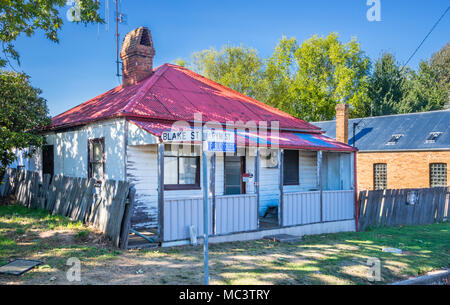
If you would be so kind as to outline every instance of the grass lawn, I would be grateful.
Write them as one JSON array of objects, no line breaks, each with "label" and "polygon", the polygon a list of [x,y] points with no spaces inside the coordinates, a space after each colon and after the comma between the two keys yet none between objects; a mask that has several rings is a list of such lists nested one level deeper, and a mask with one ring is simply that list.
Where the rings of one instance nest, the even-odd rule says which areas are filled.
[{"label": "grass lawn", "polygon": [[[216,244],[210,245],[210,265],[211,283],[216,284],[372,284],[367,279],[367,259],[373,257],[381,261],[382,281],[374,284],[383,284],[422,274],[432,270],[448,268],[450,260],[450,223],[394,228],[380,228],[367,231],[307,236],[299,243],[293,244],[276,243],[265,240]],[[45,211],[28,209],[18,206],[0,206],[0,266],[13,258],[39,259],[44,264],[19,277],[0,274],[0,284],[70,284],[67,280],[65,274],[69,267],[65,264],[69,257],[77,257],[82,261],[81,284],[202,284],[203,257],[202,246],[188,246],[148,250],[119,251],[109,247],[95,231],[80,224],[59,216],[51,216]],[[393,247],[403,249],[403,254],[381,252],[384,247]]]}]

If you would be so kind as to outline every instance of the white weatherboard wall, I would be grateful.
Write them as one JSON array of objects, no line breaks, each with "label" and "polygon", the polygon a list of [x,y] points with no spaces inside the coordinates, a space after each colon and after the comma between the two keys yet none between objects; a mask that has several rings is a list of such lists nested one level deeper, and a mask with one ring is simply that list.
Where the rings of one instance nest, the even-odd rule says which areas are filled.
[{"label": "white weatherboard wall", "polygon": [[63,175],[71,177],[81,177],[86,178],[88,175],[88,143],[89,139],[100,138],[105,138],[105,179],[121,180],[125,180],[125,174],[124,127],[124,119],[117,119],[93,123],[70,131],[51,133],[46,135],[46,141],[48,145],[54,145],[54,175]]},{"label": "white weatherboard wall", "polygon": [[[115,119],[97,122],[69,130],[70,131],[53,132],[45,134],[46,144],[50,145],[54,145],[54,174],[72,177],[79,177],[86,178],[88,174],[88,140],[96,138],[105,138],[105,179],[121,180],[125,180],[125,169],[124,162],[125,158],[124,143],[124,119]],[[41,172],[42,168],[42,151],[37,148],[31,158],[24,158],[24,151],[16,151],[18,158],[10,167],[25,166],[26,170]]]},{"label": "white weatherboard wall", "polygon": [[9,167],[13,168],[22,167],[29,171],[34,171],[40,173],[41,173],[42,167],[42,160],[41,162],[42,157],[41,150],[36,148],[33,155],[30,159],[27,155],[30,150],[31,149],[18,150],[20,149],[16,149],[13,151],[17,158]]}]

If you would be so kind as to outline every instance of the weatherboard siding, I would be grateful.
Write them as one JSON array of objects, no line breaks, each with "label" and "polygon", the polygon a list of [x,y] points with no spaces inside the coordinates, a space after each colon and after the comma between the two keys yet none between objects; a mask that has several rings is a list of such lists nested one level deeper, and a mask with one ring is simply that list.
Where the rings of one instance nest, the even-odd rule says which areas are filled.
[{"label": "weatherboard siding", "polygon": [[[129,145],[127,149],[127,179],[136,188],[135,201],[135,206],[132,218],[132,226],[137,229],[144,228],[156,228],[158,225],[158,194],[157,190],[158,186],[157,165],[157,145]],[[200,181],[201,189],[191,190],[172,190],[164,192],[164,198],[168,200],[196,198],[202,198],[203,178],[201,174]],[[215,192],[216,196],[220,196],[224,194],[224,156],[218,153],[216,157]],[[247,172],[253,172],[254,166],[254,157],[246,156]],[[246,193],[250,194],[254,192],[253,179],[251,182],[246,184]],[[203,162],[200,162],[200,173],[202,174],[202,166]],[[208,179],[210,172],[208,169]]]},{"label": "weatherboard siding", "polygon": [[81,177],[86,178],[88,175],[88,143],[89,139],[100,138],[105,138],[105,179],[120,180],[125,180],[124,165],[125,160],[124,143],[124,119],[116,119],[90,124],[70,131],[53,133],[46,136],[46,143],[49,145],[54,145],[54,171],[55,175],[63,175],[71,177]]}]

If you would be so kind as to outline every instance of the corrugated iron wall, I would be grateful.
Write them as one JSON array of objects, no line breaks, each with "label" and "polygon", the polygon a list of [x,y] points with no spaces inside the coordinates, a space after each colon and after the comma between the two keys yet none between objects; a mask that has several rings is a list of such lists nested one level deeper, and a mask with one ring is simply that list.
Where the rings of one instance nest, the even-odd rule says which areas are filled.
[{"label": "corrugated iron wall", "polygon": [[354,190],[339,190],[335,191],[323,191],[322,196],[323,203],[322,214],[323,218],[321,221],[320,212],[320,191],[310,192],[303,192],[285,193],[283,200],[284,204],[283,209],[283,226],[289,226],[331,221],[335,221],[352,219],[354,216]]},{"label": "corrugated iron wall", "polygon": [[[249,195],[216,196],[216,235],[248,231],[252,231],[257,229],[257,203],[255,194],[247,194]],[[189,230],[190,226],[194,225],[197,231],[198,237],[203,235],[203,198],[192,198],[190,199],[167,199],[164,203],[164,241],[186,240],[190,237]],[[209,203],[209,234],[213,235],[213,211],[212,202],[210,198]]]}]

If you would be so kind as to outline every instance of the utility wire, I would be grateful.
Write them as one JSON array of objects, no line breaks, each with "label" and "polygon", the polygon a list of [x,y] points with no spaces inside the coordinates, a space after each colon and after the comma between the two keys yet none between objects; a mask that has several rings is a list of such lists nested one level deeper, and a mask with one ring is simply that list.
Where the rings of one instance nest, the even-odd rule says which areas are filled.
[{"label": "utility wire", "polygon": [[412,54],[408,59],[401,69],[400,73],[401,72],[402,72],[412,58],[417,52],[426,40],[434,30],[439,23],[450,9],[450,6],[447,8],[428,33],[415,50]]}]

